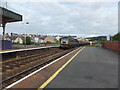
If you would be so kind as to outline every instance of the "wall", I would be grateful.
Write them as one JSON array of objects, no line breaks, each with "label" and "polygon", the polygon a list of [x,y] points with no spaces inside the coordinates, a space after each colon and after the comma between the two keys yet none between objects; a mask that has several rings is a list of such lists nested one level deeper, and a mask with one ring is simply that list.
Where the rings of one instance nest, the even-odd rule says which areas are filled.
[{"label": "wall", "polygon": [[105,42],[104,44],[103,42],[103,47],[114,51],[120,52],[120,42]]},{"label": "wall", "polygon": [[12,42],[7,40],[0,40],[0,50],[8,49],[12,49]]}]

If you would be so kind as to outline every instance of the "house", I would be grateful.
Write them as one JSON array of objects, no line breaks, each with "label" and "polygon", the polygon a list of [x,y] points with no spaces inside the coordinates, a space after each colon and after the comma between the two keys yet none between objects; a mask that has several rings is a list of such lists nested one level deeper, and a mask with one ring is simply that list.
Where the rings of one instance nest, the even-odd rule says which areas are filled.
[{"label": "house", "polygon": [[39,37],[34,37],[34,41],[35,43],[39,43]]},{"label": "house", "polygon": [[31,40],[31,42],[35,43],[33,42],[35,42],[34,37],[30,36]]},{"label": "house", "polygon": [[59,41],[61,37],[60,36],[56,36],[55,38],[58,42]]},{"label": "house", "polygon": [[84,38],[81,37],[76,40],[80,41],[84,41]]},{"label": "house", "polygon": [[12,42],[13,44],[14,42],[14,40],[18,37],[16,36],[11,36],[10,38]]},{"label": "house", "polygon": [[12,41],[11,40],[11,39],[9,35],[7,34],[6,33],[4,40]]},{"label": "house", "polygon": [[23,44],[24,40],[24,37],[17,36],[19,37],[15,36],[13,36],[11,37],[12,43],[16,43]]},{"label": "house", "polygon": [[[7,34],[4,36],[4,40],[6,40],[11,41],[11,37]],[[3,35],[0,35],[0,40],[3,40]]]},{"label": "house", "polygon": [[40,37],[39,40],[40,43],[44,43],[44,39],[47,37]]},{"label": "house", "polygon": [[36,43],[44,43],[44,41],[45,37],[29,37],[31,38],[31,42]]},{"label": "house", "polygon": [[47,36],[44,40],[44,42],[48,42],[55,43],[57,41],[54,37],[50,36]]}]

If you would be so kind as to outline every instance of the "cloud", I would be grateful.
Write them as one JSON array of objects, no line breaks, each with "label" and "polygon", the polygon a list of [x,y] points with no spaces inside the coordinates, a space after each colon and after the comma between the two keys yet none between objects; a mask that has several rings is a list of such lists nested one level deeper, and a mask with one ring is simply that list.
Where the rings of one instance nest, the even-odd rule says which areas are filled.
[{"label": "cloud", "polygon": [[2,1],[15,2],[118,2],[120,0],[4,0]]},{"label": "cloud", "polygon": [[[103,35],[107,35],[114,34],[118,31],[118,27],[117,22],[118,21],[117,2],[78,2],[80,3],[72,2],[30,2],[9,2],[8,4],[8,8],[23,15],[24,21],[15,23],[7,24],[7,32],[27,33],[30,34],[34,33],[35,34],[73,34],[79,36],[83,36],[87,37],[88,36]],[[29,25],[22,24],[26,22],[29,21]]]}]

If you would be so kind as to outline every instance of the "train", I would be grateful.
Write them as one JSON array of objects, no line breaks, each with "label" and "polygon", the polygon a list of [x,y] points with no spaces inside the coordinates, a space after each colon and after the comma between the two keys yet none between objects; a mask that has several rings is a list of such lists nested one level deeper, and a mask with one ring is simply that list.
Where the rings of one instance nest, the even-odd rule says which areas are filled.
[{"label": "train", "polygon": [[60,38],[60,49],[67,49],[81,46],[85,45],[89,45],[89,43],[87,42],[82,42],[80,43],[77,39],[73,39],[75,38],[68,36],[70,37],[64,37]]}]

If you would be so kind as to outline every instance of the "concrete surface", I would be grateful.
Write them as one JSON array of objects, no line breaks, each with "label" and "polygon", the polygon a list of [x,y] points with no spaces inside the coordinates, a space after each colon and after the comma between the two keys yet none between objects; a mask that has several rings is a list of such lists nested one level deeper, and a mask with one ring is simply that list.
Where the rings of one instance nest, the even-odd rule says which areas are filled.
[{"label": "concrete surface", "polygon": [[118,54],[114,52],[110,51],[109,50],[98,47],[87,47],[77,55],[58,75],[58,76],[53,79],[45,88],[117,88],[118,86]]}]

